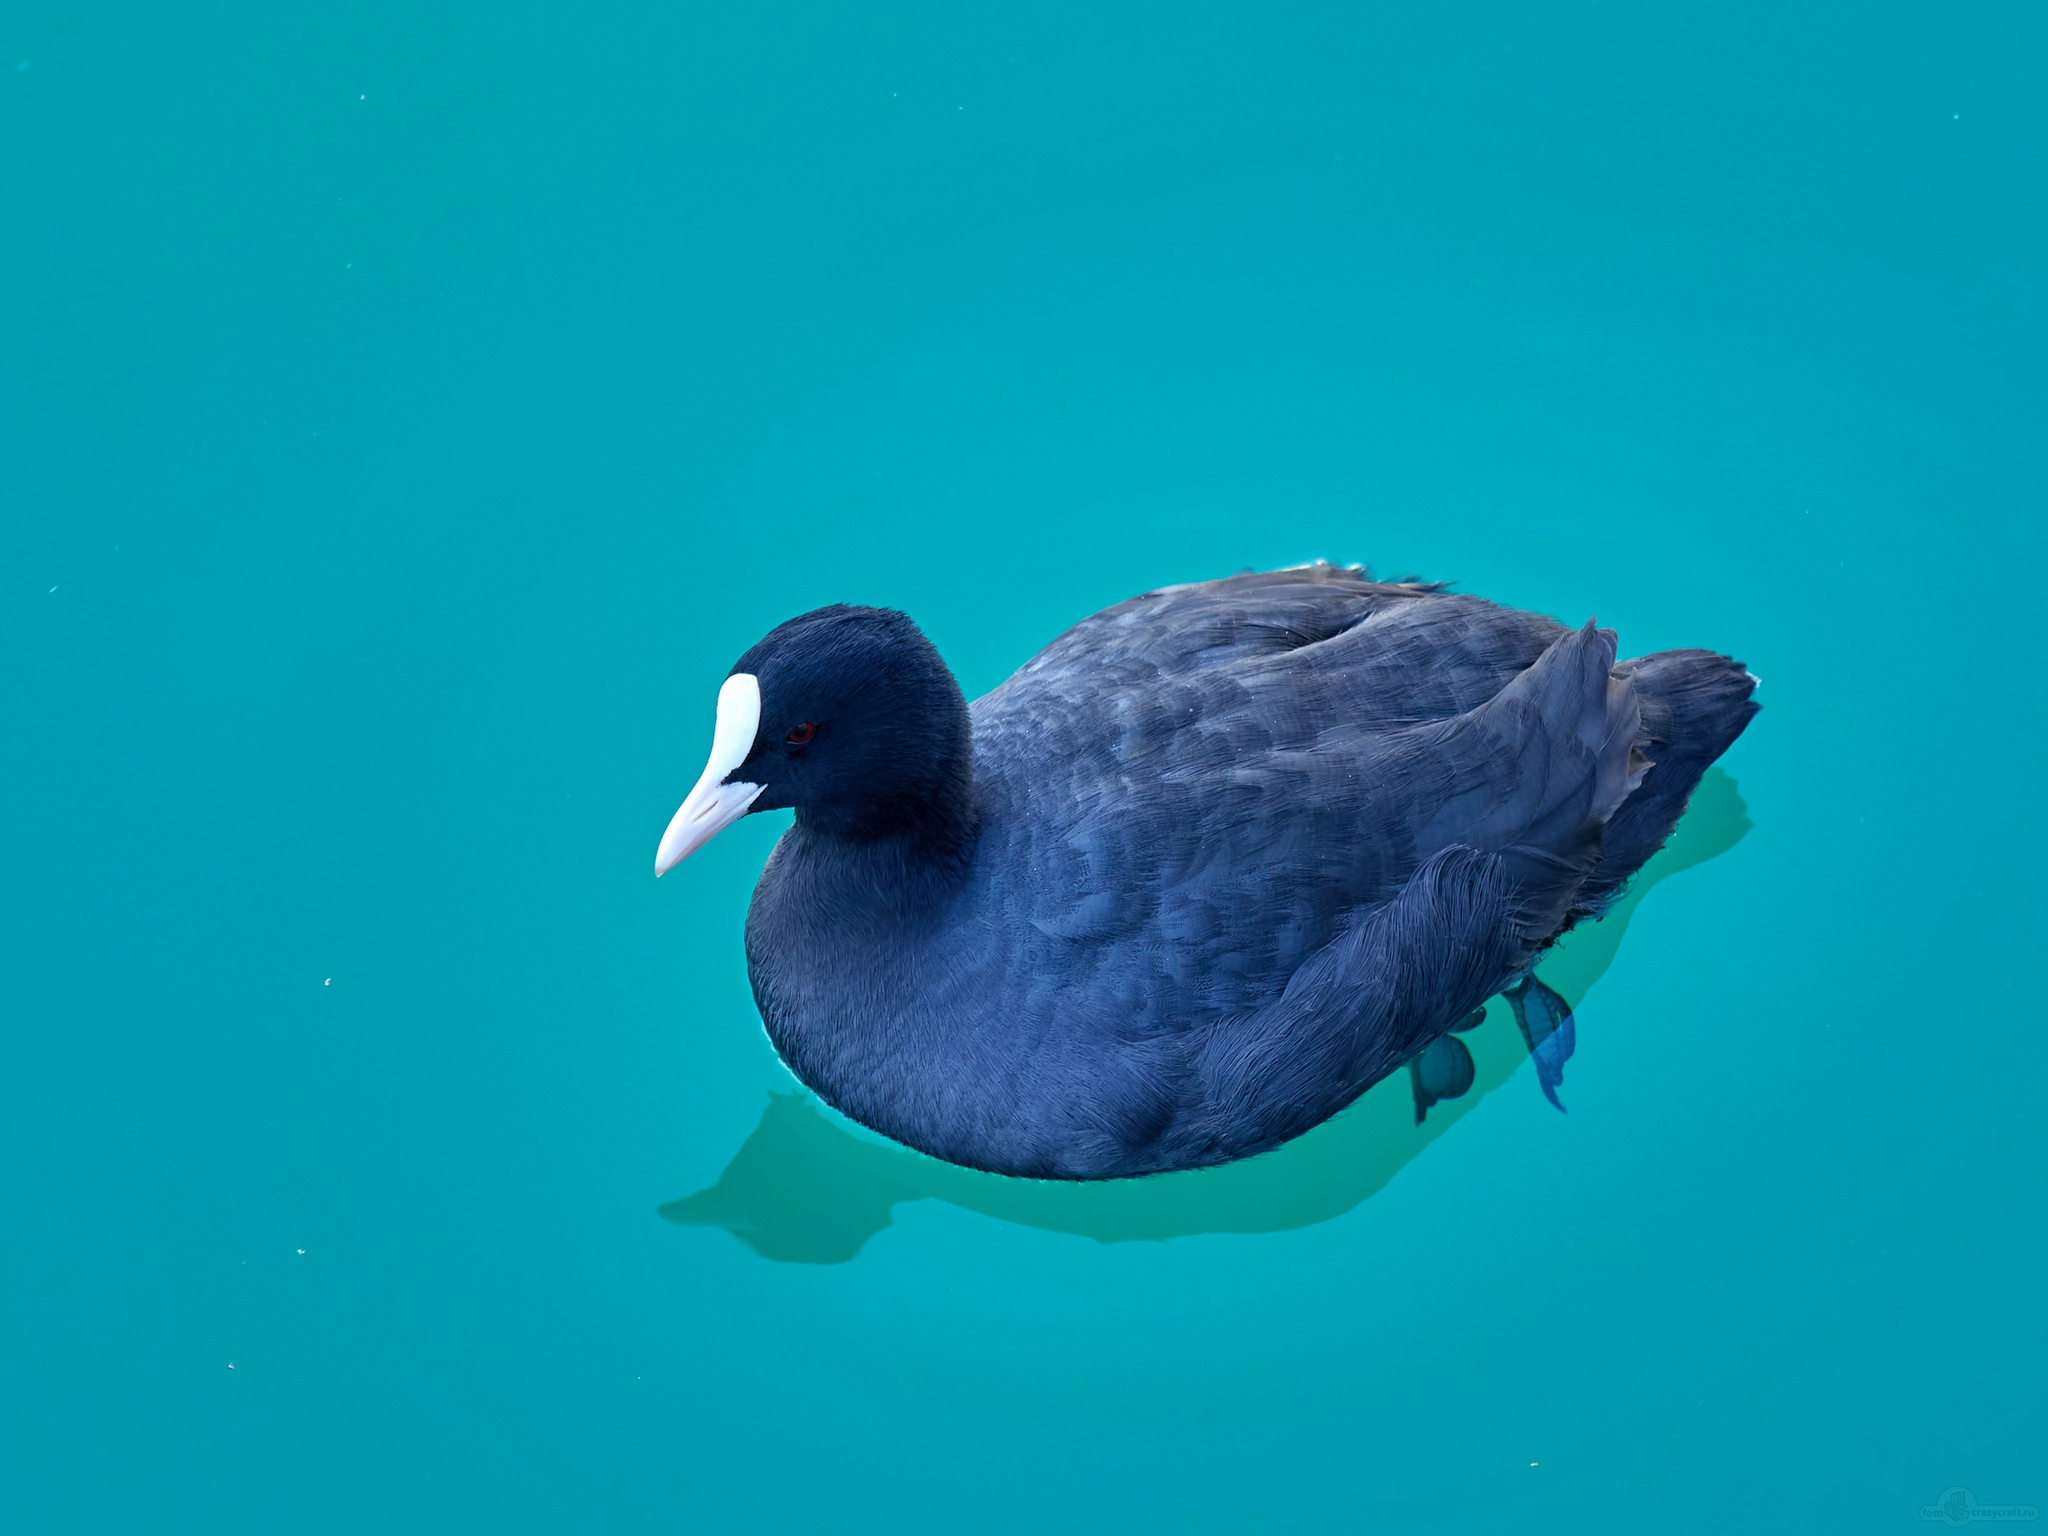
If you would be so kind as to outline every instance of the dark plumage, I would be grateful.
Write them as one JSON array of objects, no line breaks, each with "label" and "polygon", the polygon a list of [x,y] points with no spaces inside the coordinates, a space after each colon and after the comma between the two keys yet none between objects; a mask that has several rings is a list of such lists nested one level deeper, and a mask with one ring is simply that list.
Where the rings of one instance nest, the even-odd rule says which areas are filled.
[{"label": "dark plumage", "polygon": [[[1545,944],[1604,904],[1669,835],[1701,774],[1751,719],[1754,681],[1737,662],[1706,651],[1673,651],[1617,663],[1615,637],[1418,583],[1376,583],[1359,571],[1321,565],[1161,589],[1083,620],[971,707],[932,646],[903,614],[838,605],[774,629],[733,670],[758,681],[759,715],[739,766],[701,782],[664,841],[664,859],[691,815],[710,830],[678,843],[683,852],[747,809],[797,808],[756,889],[745,935],[750,977],[771,1038],[798,1076],[852,1119],[948,1161],[1010,1174],[1096,1179],[1218,1163],[1269,1149],[1329,1117],[1524,976]],[[1455,1041],[1417,1066],[1417,1099],[1461,1091]]]}]

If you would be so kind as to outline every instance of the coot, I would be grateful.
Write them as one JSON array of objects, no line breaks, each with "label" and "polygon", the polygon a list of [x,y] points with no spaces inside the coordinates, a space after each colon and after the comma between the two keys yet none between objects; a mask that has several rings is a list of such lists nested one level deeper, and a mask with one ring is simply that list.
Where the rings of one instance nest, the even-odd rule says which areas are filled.
[{"label": "coot", "polygon": [[793,806],[796,815],[759,878],[745,932],[750,978],[771,1039],[797,1076],[851,1119],[949,1162],[1011,1175],[1090,1180],[1210,1165],[1258,1153],[1306,1131],[1424,1052],[1493,994],[1522,983],[1545,945],[1605,904],[1672,832],[1697,781],[1752,718],[1754,680],[1737,661],[1699,649],[1617,660],[1616,637],[1416,581],[1376,582],[1363,569],[1316,565],[1154,590],[1081,621],[971,706],[933,645],[902,612],[837,604],[784,622],[741,657],[719,692],[711,760],[659,843],[657,876],[747,812]]}]

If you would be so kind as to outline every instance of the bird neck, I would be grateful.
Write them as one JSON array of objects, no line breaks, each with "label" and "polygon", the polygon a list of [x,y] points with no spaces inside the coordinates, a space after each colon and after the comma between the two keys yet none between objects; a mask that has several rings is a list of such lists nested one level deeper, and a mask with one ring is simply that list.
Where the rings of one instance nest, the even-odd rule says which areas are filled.
[{"label": "bird neck", "polygon": [[797,964],[823,959],[848,943],[878,963],[895,939],[937,923],[965,882],[972,843],[936,842],[923,832],[855,837],[820,830],[800,817],[785,848],[789,858],[779,858],[783,900],[775,905],[787,916],[801,912],[804,943],[817,952]]}]

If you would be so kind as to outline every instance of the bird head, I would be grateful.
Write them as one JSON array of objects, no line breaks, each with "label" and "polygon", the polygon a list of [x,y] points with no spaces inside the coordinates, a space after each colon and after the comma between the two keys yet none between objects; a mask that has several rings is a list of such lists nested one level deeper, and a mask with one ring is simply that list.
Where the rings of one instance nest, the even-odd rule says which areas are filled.
[{"label": "bird head", "polygon": [[740,658],[719,690],[711,751],[705,768],[660,840],[655,863],[657,877],[749,812],[794,807],[800,822],[818,833],[861,839],[930,829],[963,812],[971,778],[970,730],[964,698],[937,650],[906,615],[892,610],[834,604],[780,624]]}]

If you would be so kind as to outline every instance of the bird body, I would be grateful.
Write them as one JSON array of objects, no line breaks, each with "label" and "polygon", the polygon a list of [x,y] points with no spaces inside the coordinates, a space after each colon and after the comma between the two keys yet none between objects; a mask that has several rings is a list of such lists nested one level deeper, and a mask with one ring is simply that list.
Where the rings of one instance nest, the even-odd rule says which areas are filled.
[{"label": "bird body", "polygon": [[1329,1117],[1523,975],[1558,933],[1603,905],[1670,833],[1700,775],[1754,714],[1748,673],[1710,651],[1676,651],[1617,664],[1615,637],[1415,582],[1388,583],[1320,564],[1150,592],[1082,621],[970,707],[916,626],[880,609],[828,608],[781,626],[734,669],[759,691],[754,747],[714,788],[798,810],[759,881],[745,931],[750,977],[770,1038],[799,1077],[851,1118],[948,1161],[1015,1175],[1098,1179],[1220,1163],[1273,1147]]}]

